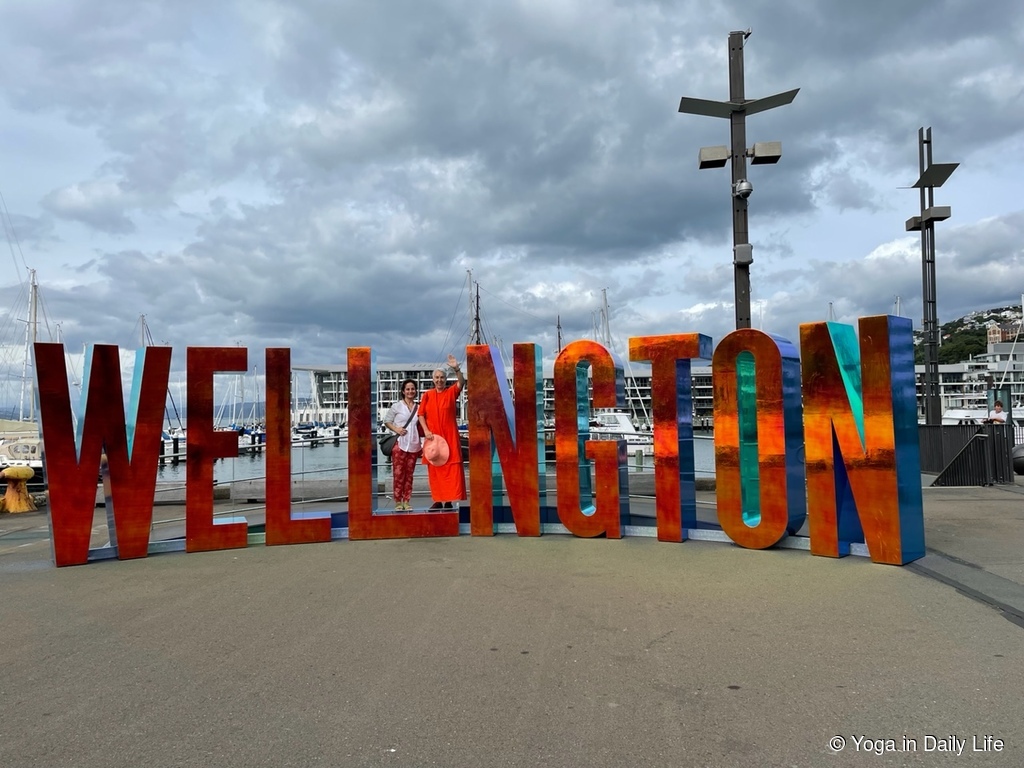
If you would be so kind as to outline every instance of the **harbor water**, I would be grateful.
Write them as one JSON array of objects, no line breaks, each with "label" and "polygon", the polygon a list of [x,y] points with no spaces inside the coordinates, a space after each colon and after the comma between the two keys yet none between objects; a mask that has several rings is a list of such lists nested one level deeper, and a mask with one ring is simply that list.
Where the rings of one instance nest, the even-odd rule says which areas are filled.
[{"label": "harbor water", "polygon": [[[340,479],[347,473],[348,461],[348,441],[341,440],[337,443],[330,441],[293,446],[291,473],[296,480],[323,480],[336,476]],[[214,466],[214,481],[219,484],[227,484],[237,481],[264,479],[265,475],[265,460],[263,451],[247,450],[237,457],[216,460]],[[714,476],[714,443],[712,439],[694,439],[695,471],[697,477]],[[157,480],[161,483],[186,483],[186,466],[183,458],[175,464],[169,457],[163,460],[158,470]],[[653,457],[629,455],[629,472],[653,472]],[[378,478],[390,477],[390,465],[384,456],[378,452]],[[417,468],[417,474],[424,473],[425,469],[421,463]],[[553,464],[549,462],[548,473],[553,475]]]}]

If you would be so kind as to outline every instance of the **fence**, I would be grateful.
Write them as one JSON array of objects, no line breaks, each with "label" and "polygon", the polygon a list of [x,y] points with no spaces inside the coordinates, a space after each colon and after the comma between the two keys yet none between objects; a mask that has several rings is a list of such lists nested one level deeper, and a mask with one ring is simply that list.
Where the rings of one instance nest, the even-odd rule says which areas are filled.
[{"label": "fence", "polygon": [[1008,425],[919,425],[921,472],[938,475],[932,485],[943,486],[959,486],[1005,484],[1014,484],[1012,453],[1015,440],[1013,427]]}]

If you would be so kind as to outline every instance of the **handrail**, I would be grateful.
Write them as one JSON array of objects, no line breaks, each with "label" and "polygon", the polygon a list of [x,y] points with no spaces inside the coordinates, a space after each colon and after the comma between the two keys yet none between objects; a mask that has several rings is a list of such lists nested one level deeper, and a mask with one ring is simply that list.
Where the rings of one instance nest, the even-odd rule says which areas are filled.
[{"label": "handrail", "polygon": [[[941,482],[947,473],[951,474],[955,471],[954,466],[958,461],[972,446],[976,441],[989,440],[990,436],[983,426],[975,433],[946,465],[933,482],[933,485],[941,485]],[[985,480],[984,485],[994,485],[991,463],[987,460],[983,460],[985,471]]]}]

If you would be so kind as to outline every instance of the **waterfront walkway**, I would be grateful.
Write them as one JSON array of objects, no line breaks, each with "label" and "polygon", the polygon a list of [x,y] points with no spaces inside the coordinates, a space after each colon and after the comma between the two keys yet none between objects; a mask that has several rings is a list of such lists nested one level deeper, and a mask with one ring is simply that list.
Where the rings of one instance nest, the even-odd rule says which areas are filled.
[{"label": "waterfront walkway", "polygon": [[[711,542],[665,544],[646,537],[611,541],[552,536],[353,542],[153,556],[142,560],[57,569],[50,565],[45,512],[0,518],[0,766],[638,766],[1021,765],[1024,757],[1024,485],[924,490],[927,557],[905,568],[874,565],[865,558],[826,559],[791,550],[759,552]],[[170,503],[156,508],[169,534],[181,509]],[[714,492],[701,491],[701,517],[713,515]],[[102,544],[101,509],[95,543]]]}]

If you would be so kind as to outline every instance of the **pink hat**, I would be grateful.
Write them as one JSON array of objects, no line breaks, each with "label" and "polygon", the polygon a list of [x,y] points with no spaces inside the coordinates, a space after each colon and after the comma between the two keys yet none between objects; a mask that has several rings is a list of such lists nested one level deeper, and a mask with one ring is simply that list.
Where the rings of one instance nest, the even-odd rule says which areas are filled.
[{"label": "pink hat", "polygon": [[425,440],[423,451],[425,459],[431,464],[435,466],[440,466],[446,464],[449,458],[449,446],[444,438],[435,434],[429,439]]}]

